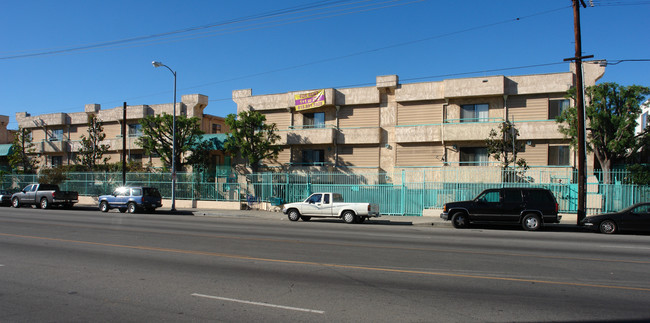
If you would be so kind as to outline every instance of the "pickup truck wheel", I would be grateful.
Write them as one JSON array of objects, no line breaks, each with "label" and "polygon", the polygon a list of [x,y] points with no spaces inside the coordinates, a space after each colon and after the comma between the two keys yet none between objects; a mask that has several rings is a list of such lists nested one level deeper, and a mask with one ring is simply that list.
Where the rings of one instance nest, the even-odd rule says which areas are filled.
[{"label": "pickup truck wheel", "polygon": [[310,220],[312,218],[309,216],[301,216],[302,221],[306,221],[305,222]]},{"label": "pickup truck wheel", "polygon": [[129,203],[127,206],[127,212],[131,214],[136,213],[136,204],[134,203]]},{"label": "pickup truck wheel", "polygon": [[100,204],[99,208],[101,212],[108,212],[109,210],[109,206],[107,202],[106,201],[102,201]]},{"label": "pickup truck wheel", "polygon": [[12,199],[12,207],[16,208],[20,208],[20,202],[18,198],[16,197]]},{"label": "pickup truck wheel", "polygon": [[460,229],[462,228],[466,228],[469,226],[469,222],[468,215],[462,212],[458,212],[454,213],[451,219],[452,224],[454,228]]},{"label": "pickup truck wheel", "polygon": [[288,211],[288,219],[291,221],[298,221],[300,218],[300,214],[297,209],[292,209]]},{"label": "pickup truck wheel", "polygon": [[49,203],[47,198],[43,197],[40,201],[40,207],[41,209],[45,209],[49,208]]},{"label": "pickup truck wheel", "polygon": [[522,226],[525,230],[530,231],[535,231],[539,230],[542,226],[542,223],[540,217],[536,214],[529,213],[524,216],[522,220]]},{"label": "pickup truck wheel", "polygon": [[357,223],[358,219],[358,216],[353,212],[351,211],[347,211],[343,213],[342,217],[344,221],[344,222],[350,224]]}]

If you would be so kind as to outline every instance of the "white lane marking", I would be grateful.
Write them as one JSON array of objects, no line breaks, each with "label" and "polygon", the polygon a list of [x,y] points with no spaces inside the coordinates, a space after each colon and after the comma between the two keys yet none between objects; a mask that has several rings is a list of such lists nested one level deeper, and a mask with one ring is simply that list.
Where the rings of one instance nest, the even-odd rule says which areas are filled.
[{"label": "white lane marking", "polygon": [[291,307],[266,303],[257,302],[228,298],[215,296],[193,293],[192,296],[200,297],[219,300],[234,302],[253,305],[263,306],[282,309],[297,311],[307,312],[319,314],[324,314],[324,311],[310,309]]},{"label": "white lane marking", "polygon": [[646,250],[650,250],[650,247],[631,246],[619,246],[605,245],[601,245],[597,247],[601,248],[624,249],[633,249]]}]

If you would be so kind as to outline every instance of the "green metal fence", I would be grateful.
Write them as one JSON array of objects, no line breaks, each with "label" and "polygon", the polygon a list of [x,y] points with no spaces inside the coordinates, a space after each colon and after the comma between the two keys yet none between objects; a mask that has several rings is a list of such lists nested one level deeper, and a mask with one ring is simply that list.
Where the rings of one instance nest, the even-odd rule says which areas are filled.
[{"label": "green metal fence", "polygon": [[[301,201],[313,192],[330,191],[342,194],[347,201],[365,201],[378,204],[383,215],[422,215],[423,210],[429,208],[440,208],[447,202],[472,199],[484,189],[498,187],[538,187],[550,189],[558,200],[560,213],[575,213],[577,208],[577,175],[573,169],[566,167],[529,169],[524,174],[510,170],[504,171],[497,167],[441,167],[437,168],[411,170],[407,169],[392,173],[262,173],[239,176],[233,171],[221,169],[215,174],[195,173],[177,173],[176,199],[224,201],[256,202],[281,200],[285,202]],[[650,186],[627,184],[628,172],[617,171],[612,174],[611,183],[605,184],[599,171],[590,176],[587,185],[587,214],[615,211],[636,203],[650,200]],[[81,196],[95,196],[109,193],[122,184],[122,173],[69,173],[65,182],[60,185],[62,189],[78,191]],[[126,184],[157,187],[165,198],[171,198],[171,173],[127,173]],[[37,176],[9,174],[1,177],[0,188],[17,190],[31,183],[39,182]]]}]

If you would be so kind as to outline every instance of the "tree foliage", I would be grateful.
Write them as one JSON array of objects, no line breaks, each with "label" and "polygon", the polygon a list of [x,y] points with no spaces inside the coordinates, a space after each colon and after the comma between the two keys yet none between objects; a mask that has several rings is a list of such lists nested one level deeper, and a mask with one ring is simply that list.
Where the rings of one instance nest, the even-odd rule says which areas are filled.
[{"label": "tree foliage", "polygon": [[275,143],[281,138],[276,134],[277,128],[275,124],[265,124],[266,117],[257,111],[241,111],[239,115],[229,114],[226,118],[225,122],[229,127],[231,131],[224,145],[226,151],[234,154],[239,153],[247,162],[253,172],[257,172],[259,168],[259,161],[266,159],[276,159],[282,148]]},{"label": "tree foliage", "polygon": [[[586,88],[585,92],[588,104],[585,105],[585,113],[587,124],[586,143],[586,151],[594,153],[605,176],[605,182],[609,183],[610,171],[613,165],[637,154],[641,147],[648,144],[649,138],[648,129],[644,129],[639,135],[635,134],[636,120],[641,112],[640,105],[646,96],[650,94],[650,88],[635,85],[627,86],[621,86],[615,83],[604,83]],[[578,121],[575,107],[571,107],[563,112],[556,120],[559,124],[559,130],[567,138],[571,138],[571,145],[576,149],[578,134],[577,125]],[[571,88],[566,96],[575,99],[575,88]]]},{"label": "tree foliage", "polygon": [[12,143],[12,152],[9,158],[9,162],[13,170],[26,174],[35,174],[38,169],[38,160],[32,157],[36,150],[32,140],[31,131],[28,129],[19,128],[19,129]]},{"label": "tree foliage", "polygon": [[520,181],[528,167],[527,162],[522,158],[518,158],[518,154],[524,149],[524,143],[516,138],[519,136],[519,131],[511,121],[507,120],[499,124],[499,130],[491,129],[489,136],[486,140],[487,151],[489,156],[499,161],[503,170],[507,170],[512,166],[516,165],[520,169],[514,169],[512,173],[504,172],[504,181]]},{"label": "tree foliage", "polygon": [[88,135],[81,135],[81,147],[79,150],[76,158],[77,162],[85,166],[90,170],[97,170],[98,163],[105,165],[111,157],[103,157],[109,151],[109,145],[100,143],[105,139],[106,135],[103,131],[103,125],[101,120],[95,115],[89,115],[88,118],[87,129]]},{"label": "tree foliage", "polygon": [[[209,152],[207,143],[201,141],[201,137],[204,133],[200,129],[200,120],[195,117],[188,118],[182,115],[176,117],[176,149],[174,158],[175,160],[176,171],[182,171],[186,165],[194,165],[205,161]],[[142,136],[138,139],[137,143],[144,149],[147,154],[154,154],[159,155],[166,169],[171,169],[173,141],[173,116],[165,113],[159,115],[149,116],[141,120],[142,130]],[[188,152],[191,154],[184,159],[182,157]]]}]

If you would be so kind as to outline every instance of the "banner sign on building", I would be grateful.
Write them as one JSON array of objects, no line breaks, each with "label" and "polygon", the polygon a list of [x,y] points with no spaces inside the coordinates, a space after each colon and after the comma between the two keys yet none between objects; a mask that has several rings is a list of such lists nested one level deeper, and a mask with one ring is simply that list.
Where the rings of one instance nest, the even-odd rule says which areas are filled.
[{"label": "banner sign on building", "polygon": [[325,105],[325,94],[324,89],[310,92],[302,94],[297,94],[294,96],[295,100],[295,110],[298,111],[320,107]]}]

